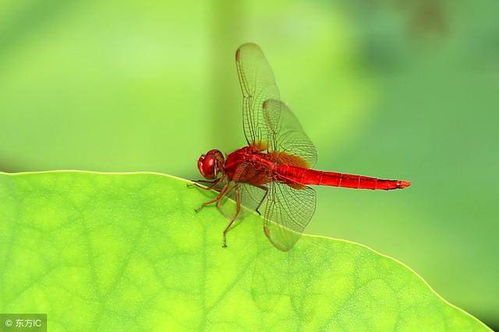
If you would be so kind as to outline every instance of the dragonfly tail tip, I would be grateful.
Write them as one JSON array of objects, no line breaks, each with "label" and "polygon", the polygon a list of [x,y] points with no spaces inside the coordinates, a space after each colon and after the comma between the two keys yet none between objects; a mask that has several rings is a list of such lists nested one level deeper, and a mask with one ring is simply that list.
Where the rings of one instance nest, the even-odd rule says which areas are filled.
[{"label": "dragonfly tail tip", "polygon": [[403,189],[407,187],[411,186],[412,183],[408,181],[398,181],[397,186],[398,188]]}]

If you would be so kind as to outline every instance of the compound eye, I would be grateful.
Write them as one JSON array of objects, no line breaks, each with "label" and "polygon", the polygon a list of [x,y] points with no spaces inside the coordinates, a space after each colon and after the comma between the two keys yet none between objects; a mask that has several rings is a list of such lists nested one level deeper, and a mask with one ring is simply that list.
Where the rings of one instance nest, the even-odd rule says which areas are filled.
[{"label": "compound eye", "polygon": [[202,176],[208,179],[212,179],[214,178],[216,174],[215,170],[216,162],[215,158],[212,156],[207,156],[203,155],[199,158],[198,163],[198,168]]}]

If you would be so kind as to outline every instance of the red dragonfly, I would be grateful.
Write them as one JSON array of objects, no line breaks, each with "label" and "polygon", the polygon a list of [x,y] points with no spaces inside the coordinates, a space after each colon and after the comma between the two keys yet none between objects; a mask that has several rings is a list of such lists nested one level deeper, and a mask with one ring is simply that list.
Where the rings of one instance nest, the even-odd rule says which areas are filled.
[{"label": "red dragonfly", "polygon": [[[284,252],[291,249],[311,219],[316,207],[316,191],[309,185],[316,185],[363,189],[381,190],[402,189],[408,187],[412,183],[405,181],[380,179],[371,177],[316,170],[310,168],[315,164],[317,157],[316,149],[289,108],[281,100],[272,70],[259,46],[253,43],[246,43],[239,47],[235,55],[237,71],[243,96],[243,127],[247,145],[225,156],[221,151],[214,149],[200,156],[197,167],[205,179],[197,182],[209,184],[205,189],[217,189],[219,193],[214,199],[204,203],[196,211],[212,203],[230,220],[223,232],[223,246],[226,247],[226,236],[234,222],[241,215],[241,205],[254,209],[258,213],[263,212],[265,234],[273,245]],[[224,207],[227,196],[235,200],[235,210],[227,214]]]}]

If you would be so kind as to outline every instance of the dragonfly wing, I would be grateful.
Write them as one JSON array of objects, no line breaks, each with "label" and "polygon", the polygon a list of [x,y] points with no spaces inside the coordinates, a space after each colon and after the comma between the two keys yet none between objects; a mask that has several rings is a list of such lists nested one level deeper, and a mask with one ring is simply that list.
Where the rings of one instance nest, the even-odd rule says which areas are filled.
[{"label": "dragonfly wing", "polygon": [[[264,102],[263,107],[263,113],[267,125],[269,129],[269,134],[270,150],[278,152],[277,157],[281,152],[281,158],[285,158],[290,156],[296,156],[300,157],[306,161],[306,166],[311,167],[317,162],[317,152],[314,145],[304,131],[296,116],[292,112],[282,101],[275,99],[269,99]],[[283,163],[288,163],[285,159]]]},{"label": "dragonfly wing", "polygon": [[239,47],[236,53],[236,63],[238,75],[243,96],[243,127],[245,136],[248,144],[254,144],[263,142],[267,142],[268,135],[266,122],[262,113],[263,102],[268,99],[279,99],[280,97],[278,88],[271,68],[262,51],[259,46],[253,43],[246,43]]},{"label": "dragonfly wing", "polygon": [[287,251],[293,247],[310,221],[315,210],[316,204],[316,193],[313,188],[306,186],[300,189],[296,189],[282,183],[274,182],[269,187],[264,209],[264,232],[272,244],[277,248],[283,251]]},{"label": "dragonfly wing", "polygon": [[250,184],[240,183],[241,201],[242,205],[243,205],[251,210],[256,211],[260,213],[260,208],[266,195],[266,191],[265,187],[257,187]]},{"label": "dragonfly wing", "polygon": [[[306,186],[302,186],[295,188],[279,182],[270,182],[265,185],[257,186],[248,183],[240,182],[240,180],[250,177],[255,170],[251,162],[245,162],[238,166],[234,175],[233,181],[229,182],[229,188],[227,194],[219,206],[220,211],[227,217],[231,218],[236,215],[236,204],[226,204],[229,198],[239,202],[245,207],[253,211],[263,212],[264,224],[264,232],[272,244],[277,248],[283,251],[287,251],[293,247],[310,221],[315,211],[316,201],[316,194],[313,188]],[[241,210],[243,216],[247,211]]]}]

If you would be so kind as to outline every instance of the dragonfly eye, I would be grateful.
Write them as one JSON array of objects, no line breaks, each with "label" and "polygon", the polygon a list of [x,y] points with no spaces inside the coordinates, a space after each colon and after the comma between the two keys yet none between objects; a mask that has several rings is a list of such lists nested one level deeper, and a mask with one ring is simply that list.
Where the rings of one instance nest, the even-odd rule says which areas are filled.
[{"label": "dragonfly eye", "polygon": [[214,157],[209,155],[201,155],[199,159],[198,160],[198,168],[201,174],[204,178],[211,179],[215,178],[215,167],[216,161]]},{"label": "dragonfly eye", "polygon": [[216,150],[211,150],[206,154],[200,156],[198,160],[198,168],[200,172],[203,177],[209,179],[213,179],[217,177],[217,176],[222,170],[224,159],[223,155],[220,151]]}]

